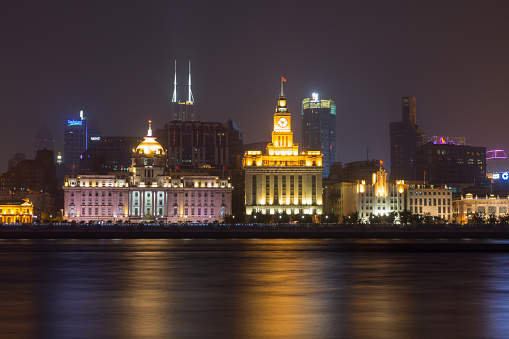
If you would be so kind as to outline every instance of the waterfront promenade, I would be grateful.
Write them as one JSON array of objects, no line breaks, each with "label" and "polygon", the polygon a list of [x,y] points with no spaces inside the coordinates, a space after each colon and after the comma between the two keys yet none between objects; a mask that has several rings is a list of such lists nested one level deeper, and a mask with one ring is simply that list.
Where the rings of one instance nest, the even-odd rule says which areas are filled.
[{"label": "waterfront promenade", "polygon": [[12,224],[0,226],[0,239],[188,239],[250,239],[254,238],[267,239],[505,239],[509,239],[509,226],[484,224],[480,225],[459,225],[455,224],[441,225],[427,225],[423,224],[409,225],[317,224],[216,224],[208,225],[192,224],[186,225],[148,224],[96,225],[60,223],[62,224]]}]

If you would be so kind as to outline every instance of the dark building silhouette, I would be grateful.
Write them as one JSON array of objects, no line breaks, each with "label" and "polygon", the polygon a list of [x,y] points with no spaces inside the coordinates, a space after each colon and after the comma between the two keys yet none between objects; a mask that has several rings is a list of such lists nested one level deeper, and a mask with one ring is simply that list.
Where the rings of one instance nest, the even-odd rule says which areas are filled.
[{"label": "dark building silhouette", "polygon": [[131,166],[132,151],[143,141],[143,138],[135,137],[110,137],[112,136],[98,137],[94,136],[89,138],[88,148],[82,155],[80,161],[80,173],[87,174],[107,174],[111,172],[128,172],[128,167]]},{"label": "dark building silhouette", "polygon": [[336,162],[331,166],[331,170],[327,182],[346,182],[355,183],[358,181],[364,180],[371,183],[373,174],[380,169],[382,162],[379,160],[372,159],[374,160],[357,161],[351,162],[344,165],[340,162]]},{"label": "dark building silhouette", "polygon": [[322,165],[324,166],[323,177],[327,178],[330,172],[330,168],[336,160],[336,106],[333,100],[329,99],[319,99],[317,93],[313,93],[312,98],[305,98],[302,102],[302,145],[303,151],[315,151],[320,150],[323,156]]},{"label": "dark building silhouette", "polygon": [[51,194],[56,194],[57,188],[56,173],[54,157],[53,151],[49,150],[41,150],[37,152],[35,160],[24,160],[19,163],[19,165],[8,170],[8,172],[4,173],[0,179],[2,189],[13,191],[32,191],[47,192]]},{"label": "dark building silhouette", "polygon": [[226,123],[214,122],[193,122],[173,121],[166,124],[164,129],[158,129],[156,135],[161,144],[167,151],[167,162],[169,167],[174,169],[177,166],[183,168],[195,168],[204,167],[221,168],[225,167],[234,169],[241,168],[241,158],[240,154],[242,145],[242,132],[232,120],[228,120]]},{"label": "dark building silhouette", "polygon": [[402,122],[390,122],[390,146],[391,168],[390,180],[401,180],[414,181],[416,178],[416,148],[426,142],[426,136],[420,129],[416,122],[416,101],[415,97],[402,97]]},{"label": "dark building silhouette", "polygon": [[21,162],[21,161],[25,160],[26,156],[25,153],[16,153],[13,158],[8,160],[8,170],[9,170],[18,166]]},{"label": "dark building silhouette", "polygon": [[37,151],[42,150],[50,150],[54,152],[54,140],[45,122],[42,122],[42,123],[37,132],[33,140],[33,146],[34,150],[33,153],[33,157],[35,160],[37,153]]},{"label": "dark building silhouette", "polygon": [[417,148],[416,153],[416,180],[428,183],[434,185],[446,185],[466,183],[480,185],[486,181],[486,147],[477,147],[466,145],[442,144],[435,144],[430,142]]}]

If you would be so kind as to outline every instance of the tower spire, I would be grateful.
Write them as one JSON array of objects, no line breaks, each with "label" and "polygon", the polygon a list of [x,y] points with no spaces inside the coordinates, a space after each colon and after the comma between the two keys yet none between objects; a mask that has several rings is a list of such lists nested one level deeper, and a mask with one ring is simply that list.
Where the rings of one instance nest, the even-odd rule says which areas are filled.
[{"label": "tower spire", "polygon": [[189,76],[188,85],[189,89],[188,90],[188,101],[190,102],[194,102],[194,100],[191,89],[191,61],[189,61]]},{"label": "tower spire", "polygon": [[286,82],[286,77],[285,79],[282,75],[281,77],[281,92],[280,96],[283,97],[284,97],[284,93],[283,88],[284,90],[283,83],[284,82]]},{"label": "tower spire", "polygon": [[176,69],[176,61],[175,59],[174,74],[174,89],[173,93],[172,102],[177,102],[177,86]]},{"label": "tower spire", "polygon": [[149,122],[149,126],[147,134],[148,137],[151,137],[152,136],[151,121],[152,120],[147,121]]}]

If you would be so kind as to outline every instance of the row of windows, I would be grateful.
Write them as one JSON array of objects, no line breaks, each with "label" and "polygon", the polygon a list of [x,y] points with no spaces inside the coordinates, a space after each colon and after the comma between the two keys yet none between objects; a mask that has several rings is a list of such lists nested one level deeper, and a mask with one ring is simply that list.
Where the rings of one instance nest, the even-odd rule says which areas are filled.
[{"label": "row of windows", "polygon": [[[506,214],[507,212],[507,206],[499,206],[499,214]],[[488,206],[488,214],[497,213],[496,210],[496,206]],[[486,213],[486,207],[484,206],[478,206],[477,208],[477,212],[480,213]],[[467,207],[467,214],[471,214],[472,212],[472,211],[471,207]]]},{"label": "row of windows", "polygon": [[442,205],[450,205],[451,200],[450,199],[442,198],[444,199],[438,198],[432,198],[434,199],[428,198],[410,198],[410,202],[409,200],[410,205],[423,205],[424,202],[424,206],[437,206],[437,202],[439,206]]},{"label": "row of windows", "polygon": [[[90,207],[88,209],[84,207],[83,207],[82,209],[81,207],[81,215],[84,216],[113,216],[113,211],[111,207],[108,207],[108,209],[104,208],[104,207],[99,210],[98,206],[94,208]],[[71,207],[70,212],[70,216],[74,218],[75,211],[74,207]],[[119,216],[123,216],[123,208],[121,207],[119,208],[118,209],[118,214]]]},{"label": "row of windows", "polygon": [[420,192],[409,192],[409,195],[450,195],[451,193],[450,191],[444,192],[440,192],[433,191],[435,192],[418,191]]},{"label": "row of windows", "polygon": [[[414,206],[416,207],[411,206],[410,208],[410,212],[413,213],[421,213],[422,215],[422,206]],[[442,209],[442,206],[438,206],[438,213],[450,213],[450,206],[447,207],[447,212],[446,212],[446,208],[445,205]]]}]

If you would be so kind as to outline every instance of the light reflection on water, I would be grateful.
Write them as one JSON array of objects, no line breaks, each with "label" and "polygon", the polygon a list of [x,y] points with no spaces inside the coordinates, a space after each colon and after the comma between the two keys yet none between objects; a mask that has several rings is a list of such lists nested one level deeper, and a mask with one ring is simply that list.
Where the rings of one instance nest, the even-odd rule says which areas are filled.
[{"label": "light reflection on water", "polygon": [[361,250],[370,246],[382,246],[404,240],[360,240],[354,241],[324,240],[31,240],[29,241],[0,241],[0,327],[3,337],[77,337],[280,338],[505,338],[509,330],[509,253],[491,252],[426,252]]}]

